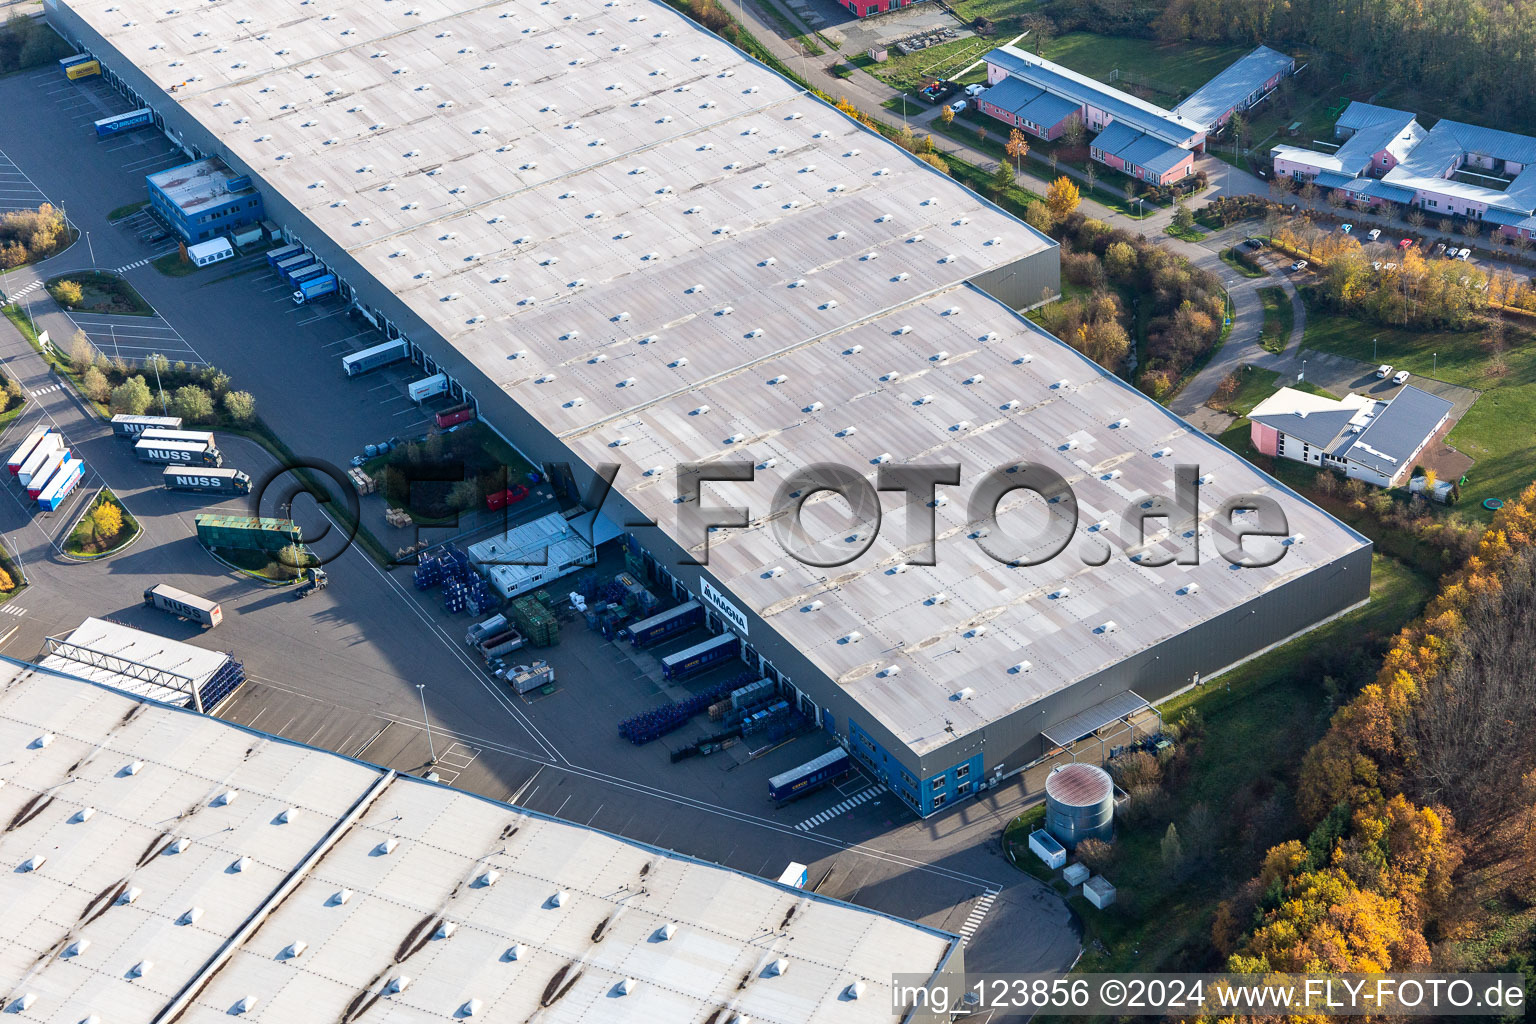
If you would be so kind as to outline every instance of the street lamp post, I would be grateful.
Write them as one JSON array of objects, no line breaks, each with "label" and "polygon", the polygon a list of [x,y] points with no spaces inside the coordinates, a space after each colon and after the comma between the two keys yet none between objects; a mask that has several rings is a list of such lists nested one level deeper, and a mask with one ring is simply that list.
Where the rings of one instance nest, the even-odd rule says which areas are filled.
[{"label": "street lamp post", "polygon": [[426,728],[429,745],[430,760],[427,767],[435,766],[437,759],[435,752],[435,744],[432,737],[431,727],[424,695],[424,684],[416,684],[420,696],[423,710],[424,723]]}]

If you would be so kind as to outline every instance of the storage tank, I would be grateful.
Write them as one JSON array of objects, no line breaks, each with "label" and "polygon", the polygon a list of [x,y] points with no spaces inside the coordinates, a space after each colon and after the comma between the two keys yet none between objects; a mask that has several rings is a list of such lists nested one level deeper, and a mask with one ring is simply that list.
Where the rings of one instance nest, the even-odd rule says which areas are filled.
[{"label": "storage tank", "polygon": [[1112,779],[1105,770],[1095,765],[1082,763],[1070,763],[1057,767],[1046,781],[1046,829],[1057,839],[1070,849],[1085,839],[1092,838],[1108,841],[1112,836],[1114,800]]}]

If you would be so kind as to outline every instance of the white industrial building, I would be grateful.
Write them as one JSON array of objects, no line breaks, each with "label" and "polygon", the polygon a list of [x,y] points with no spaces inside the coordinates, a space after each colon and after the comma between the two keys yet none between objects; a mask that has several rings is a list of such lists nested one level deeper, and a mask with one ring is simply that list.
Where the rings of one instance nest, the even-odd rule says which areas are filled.
[{"label": "white industrial building", "polygon": [[210,714],[245,681],[244,668],[228,653],[210,650],[131,627],[112,620],[89,617],[67,635],[47,638],[43,666],[80,678],[102,683],[141,697],[188,708]]},{"label": "white industrial building", "polygon": [[[737,633],[742,656],[921,815],[968,795],[1121,713],[1116,699],[1130,692],[1155,701],[1367,599],[1371,543],[1018,315],[1060,287],[1054,242],[657,2],[625,0],[581,8],[545,0],[395,2],[231,0],[173,8],[143,0],[48,0],[49,19],[191,155],[216,155],[261,191],[267,217],[339,276],[342,294],[393,338],[405,337],[423,374],[447,373],[453,398],[469,401],[572,501],[581,497],[605,463],[619,465],[603,514],[662,599],[701,599],[713,628]],[[892,495],[879,533],[851,522],[840,500],[806,503],[806,536],[843,563],[827,569],[796,562],[777,542],[771,500],[789,474],[829,461],[874,481],[881,469],[949,462],[961,466],[962,483],[933,495],[938,544],[931,565],[908,531],[929,496],[906,508]],[[1075,492],[1076,537],[1061,555],[1037,565],[1006,565],[986,553],[969,496],[983,477],[1027,460],[1059,472]],[[1270,568],[1236,570],[1213,550],[1236,529],[1211,518],[1223,500],[1243,493],[1272,496],[1307,539]],[[1201,467],[1202,564],[1153,566],[1190,537],[1126,534],[1123,515],[1153,493],[1171,494],[1175,462]],[[706,484],[697,502],[680,498],[677,465],[750,466],[754,481]],[[704,534],[683,518],[699,506],[748,508],[745,525]],[[1000,506],[1025,531],[1055,519],[1039,500],[1014,491]]]},{"label": "white industrial building", "polygon": [[358,1021],[394,1024],[461,1019],[558,1024],[751,1021],[755,1024],[856,1024],[927,1019],[892,1012],[892,972],[937,978],[964,971],[959,937],[512,807],[34,666],[0,659],[0,819],[10,822],[0,846],[0,999],[8,1020],[115,1024]]}]

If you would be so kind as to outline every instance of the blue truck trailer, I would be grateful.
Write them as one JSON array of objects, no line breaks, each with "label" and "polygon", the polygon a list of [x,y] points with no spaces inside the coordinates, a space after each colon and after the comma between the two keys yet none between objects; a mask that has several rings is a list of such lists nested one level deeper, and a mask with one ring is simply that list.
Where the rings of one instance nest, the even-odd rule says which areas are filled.
[{"label": "blue truck trailer", "polygon": [[682,634],[703,622],[703,607],[697,600],[691,600],[632,624],[621,633],[621,639],[626,635],[636,649],[652,646],[669,637]]},{"label": "blue truck trailer", "polygon": [[338,281],[334,274],[328,273],[321,276],[302,282],[292,294],[292,299],[296,305],[302,305],[317,298],[334,293],[338,290]]},{"label": "blue truck trailer", "polygon": [[84,471],[84,463],[77,459],[73,459],[65,464],[63,468],[51,478],[46,487],[39,495],[37,500],[40,507],[48,511],[57,510],[67,497],[82,480]]},{"label": "blue truck trailer", "polygon": [[848,774],[853,766],[846,750],[836,748],[796,768],[769,778],[769,795],[772,800],[781,805],[805,795]]},{"label": "blue truck trailer", "polygon": [[269,267],[276,268],[279,263],[304,253],[303,246],[295,244],[289,244],[267,251],[266,260]]},{"label": "blue truck trailer", "polygon": [[94,121],[94,128],[98,138],[107,137],[153,124],[153,111],[147,107],[134,110]]},{"label": "blue truck trailer", "polygon": [[285,283],[289,281],[289,276],[292,272],[314,264],[316,260],[312,253],[302,252],[281,261],[274,267],[278,275]]},{"label": "blue truck trailer", "polygon": [[661,659],[663,678],[670,680],[682,680],[698,674],[739,656],[740,641],[734,634],[727,632]]}]

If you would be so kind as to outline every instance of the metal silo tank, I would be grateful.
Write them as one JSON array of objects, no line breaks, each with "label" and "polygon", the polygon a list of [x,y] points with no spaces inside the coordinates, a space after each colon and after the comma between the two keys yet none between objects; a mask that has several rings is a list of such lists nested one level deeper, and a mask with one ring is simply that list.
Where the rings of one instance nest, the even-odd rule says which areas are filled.
[{"label": "metal silo tank", "polygon": [[1074,762],[1057,767],[1048,778],[1046,785],[1046,830],[1070,849],[1085,839],[1092,838],[1109,841],[1113,830],[1114,790],[1112,779],[1105,770],[1095,765]]}]

